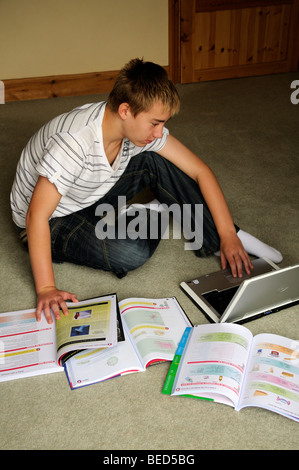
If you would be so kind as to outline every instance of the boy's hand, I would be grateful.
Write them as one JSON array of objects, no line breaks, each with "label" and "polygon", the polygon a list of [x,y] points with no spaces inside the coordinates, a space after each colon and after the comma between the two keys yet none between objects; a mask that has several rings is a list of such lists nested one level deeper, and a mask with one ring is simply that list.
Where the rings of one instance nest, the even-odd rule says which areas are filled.
[{"label": "boy's hand", "polygon": [[251,274],[253,267],[249,256],[245,250],[240,240],[236,234],[222,239],[220,244],[221,262],[222,269],[226,269],[228,261],[232,272],[233,277],[243,277],[243,268],[247,274]]},{"label": "boy's hand", "polygon": [[37,321],[41,321],[41,314],[43,310],[48,323],[50,324],[53,322],[51,314],[51,308],[57,321],[61,317],[60,313],[60,309],[63,311],[64,315],[68,315],[68,309],[65,301],[69,300],[73,302],[78,302],[76,295],[68,292],[59,290],[54,286],[44,287],[38,294],[37,299],[37,304],[36,315]]}]

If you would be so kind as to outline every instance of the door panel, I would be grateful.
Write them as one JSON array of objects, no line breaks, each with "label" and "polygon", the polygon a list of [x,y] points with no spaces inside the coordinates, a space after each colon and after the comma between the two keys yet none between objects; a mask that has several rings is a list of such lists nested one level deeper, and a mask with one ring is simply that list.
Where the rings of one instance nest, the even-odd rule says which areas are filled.
[{"label": "door panel", "polygon": [[270,0],[251,1],[223,0],[180,0],[180,22],[181,26],[180,39],[180,82],[185,83],[216,79],[286,72],[298,69],[298,60],[299,50],[296,29],[298,22],[299,0],[286,0],[282,1]]}]

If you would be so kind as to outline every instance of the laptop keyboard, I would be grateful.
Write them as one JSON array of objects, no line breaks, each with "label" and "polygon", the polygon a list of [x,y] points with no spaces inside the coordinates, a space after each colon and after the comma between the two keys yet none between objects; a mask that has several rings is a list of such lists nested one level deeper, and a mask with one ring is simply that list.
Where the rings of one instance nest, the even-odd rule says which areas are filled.
[{"label": "laptop keyboard", "polygon": [[222,291],[214,290],[203,294],[203,296],[216,311],[221,315],[225,310],[238,289],[240,287],[238,286],[233,286],[233,287],[226,289]]}]

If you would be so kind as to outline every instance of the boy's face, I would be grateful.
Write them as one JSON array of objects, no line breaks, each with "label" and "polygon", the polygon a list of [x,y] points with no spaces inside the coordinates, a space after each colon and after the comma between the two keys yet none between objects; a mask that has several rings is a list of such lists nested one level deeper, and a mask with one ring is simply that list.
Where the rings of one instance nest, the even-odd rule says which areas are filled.
[{"label": "boy's face", "polygon": [[171,112],[167,110],[163,104],[157,101],[150,109],[149,111],[140,113],[134,117],[129,110],[124,124],[125,126],[126,137],[136,145],[140,147],[143,147],[150,143],[157,138],[162,138],[164,124],[171,118]]}]

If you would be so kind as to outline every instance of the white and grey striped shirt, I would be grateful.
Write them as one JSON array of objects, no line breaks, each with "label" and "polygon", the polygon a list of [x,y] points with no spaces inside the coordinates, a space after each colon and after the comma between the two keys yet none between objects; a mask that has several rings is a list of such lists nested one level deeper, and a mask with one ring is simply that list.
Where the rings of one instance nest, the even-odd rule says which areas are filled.
[{"label": "white and grey striped shirt", "polygon": [[55,185],[58,191],[62,196],[58,205],[51,217],[57,217],[64,216],[90,206],[106,194],[122,175],[130,159],[135,155],[147,150],[158,151],[162,149],[167,140],[168,130],[164,128],[162,137],[143,147],[137,147],[127,139],[123,140],[121,151],[111,167],[104,152],[102,132],[102,124],[106,103],[101,102],[82,106],[55,118],[41,128],[30,140],[21,155],[10,197],[13,220],[18,227],[25,227],[26,213],[39,175],[46,177]]}]

